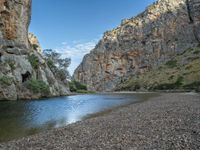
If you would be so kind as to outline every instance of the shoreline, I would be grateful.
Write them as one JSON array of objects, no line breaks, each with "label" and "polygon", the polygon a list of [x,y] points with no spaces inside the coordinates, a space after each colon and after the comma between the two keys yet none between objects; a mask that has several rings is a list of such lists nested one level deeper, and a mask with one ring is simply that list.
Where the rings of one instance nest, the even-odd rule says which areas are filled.
[{"label": "shoreline", "polygon": [[162,93],[160,96],[152,98],[146,102],[133,104],[115,110],[111,110],[109,113],[72,124],[65,127],[54,129],[43,133],[4,143],[0,143],[0,149],[18,149],[22,150],[27,148],[34,149],[111,149],[169,149],[167,148],[176,149],[198,149],[200,145],[200,123],[200,98],[199,94],[177,93]]},{"label": "shoreline", "polygon": [[66,95],[53,96],[37,98],[27,99],[10,100],[0,100],[0,102],[9,101],[23,101],[38,100],[42,100],[54,98],[61,97],[73,96],[82,95],[86,95],[90,94],[88,95],[95,94],[144,94],[159,93],[157,94],[162,93],[187,93],[200,94],[199,92],[189,91],[191,90],[187,91],[181,90],[176,90],[168,91],[162,90],[160,91],[120,91],[104,92],[99,92],[89,93],[91,92],[87,93],[74,93],[72,92]]}]

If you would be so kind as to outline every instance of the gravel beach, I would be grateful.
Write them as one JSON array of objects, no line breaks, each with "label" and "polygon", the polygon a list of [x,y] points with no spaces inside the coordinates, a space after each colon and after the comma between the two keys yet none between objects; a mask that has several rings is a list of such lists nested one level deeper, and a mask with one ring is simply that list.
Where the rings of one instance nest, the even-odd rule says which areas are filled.
[{"label": "gravel beach", "polygon": [[96,149],[102,149],[104,150],[109,149],[132,150],[155,149],[165,149],[169,150],[178,149],[185,149],[200,150],[200,94],[180,93],[169,93],[167,94],[160,94],[160,96],[152,98],[149,100],[142,103],[133,104],[128,106],[119,108],[99,116],[69,125],[67,127],[55,129],[25,138],[0,144],[0,149],[3,150],[56,150],[71,149],[75,150],[80,149],[85,149],[89,150]]}]

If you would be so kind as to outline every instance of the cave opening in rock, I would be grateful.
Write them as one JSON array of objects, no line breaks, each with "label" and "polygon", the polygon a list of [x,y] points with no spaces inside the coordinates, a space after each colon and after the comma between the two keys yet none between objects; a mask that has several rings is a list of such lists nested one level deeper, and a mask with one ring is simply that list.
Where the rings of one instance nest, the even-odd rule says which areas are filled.
[{"label": "cave opening in rock", "polygon": [[0,52],[0,61],[1,63],[1,59],[3,54]]},{"label": "cave opening in rock", "polygon": [[31,78],[31,74],[28,70],[25,74],[22,74],[22,82],[24,82],[30,79]]}]

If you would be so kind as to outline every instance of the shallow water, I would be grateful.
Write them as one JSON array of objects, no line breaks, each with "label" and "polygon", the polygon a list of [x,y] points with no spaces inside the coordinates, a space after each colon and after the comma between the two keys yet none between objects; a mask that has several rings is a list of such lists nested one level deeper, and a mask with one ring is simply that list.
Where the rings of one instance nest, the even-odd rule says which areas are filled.
[{"label": "shallow water", "polygon": [[62,97],[46,99],[41,100],[21,101],[8,101],[0,102],[0,142],[6,141],[30,135],[53,128],[62,127],[74,122],[81,121],[89,115],[109,109],[124,105],[145,101],[150,97],[154,96],[156,94],[97,94],[93,95],[81,95]]}]

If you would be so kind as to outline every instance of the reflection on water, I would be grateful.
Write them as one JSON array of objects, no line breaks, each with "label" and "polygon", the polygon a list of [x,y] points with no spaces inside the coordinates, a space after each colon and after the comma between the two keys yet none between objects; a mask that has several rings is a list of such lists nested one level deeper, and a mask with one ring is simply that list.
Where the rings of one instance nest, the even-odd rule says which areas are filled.
[{"label": "reflection on water", "polygon": [[0,142],[29,135],[52,128],[65,126],[68,124],[76,122],[81,120],[89,114],[93,114],[104,110],[123,105],[136,102],[145,100],[153,94],[100,94],[98,95],[82,95],[63,97],[54,98],[41,100],[25,101],[5,102],[0,102]]}]

